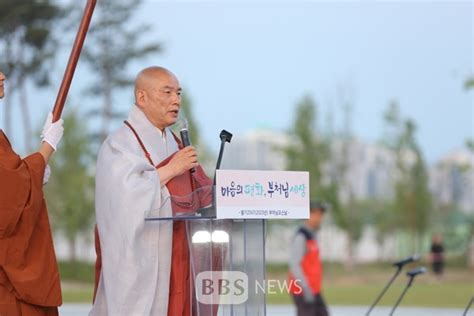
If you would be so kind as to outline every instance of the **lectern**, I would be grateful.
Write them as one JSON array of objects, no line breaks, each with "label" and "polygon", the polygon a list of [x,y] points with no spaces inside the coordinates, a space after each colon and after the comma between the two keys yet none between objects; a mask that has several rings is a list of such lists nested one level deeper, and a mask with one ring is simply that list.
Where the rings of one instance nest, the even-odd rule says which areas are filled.
[{"label": "lectern", "polygon": [[[215,186],[201,187],[188,196],[171,196],[163,201],[162,206],[159,210],[152,210],[145,213],[145,221],[185,221],[186,225],[190,260],[189,294],[192,305],[191,316],[236,315],[249,315],[253,316],[266,315],[265,294],[265,219],[220,219],[216,218]],[[162,213],[162,210],[171,208],[171,212]]]}]

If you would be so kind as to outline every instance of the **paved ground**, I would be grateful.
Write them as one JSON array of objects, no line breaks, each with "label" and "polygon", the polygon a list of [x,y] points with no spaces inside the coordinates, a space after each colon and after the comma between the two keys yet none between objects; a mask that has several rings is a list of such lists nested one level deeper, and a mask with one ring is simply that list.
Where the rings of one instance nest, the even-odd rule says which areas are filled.
[{"label": "paved ground", "polygon": [[[432,316],[462,316],[464,310],[458,309],[436,308],[415,308],[399,307],[393,315],[408,316],[421,316],[425,315]],[[365,315],[368,307],[350,306],[333,306],[330,311],[332,316],[348,316]],[[90,309],[90,306],[86,304],[65,304],[60,310],[60,316],[82,316],[87,315]],[[292,305],[273,305],[267,307],[267,316],[288,316],[295,315],[295,311]],[[389,315],[391,308],[383,307],[378,307],[373,310],[370,316],[384,316]],[[473,307],[467,316],[474,316],[474,308]],[[259,316],[257,315],[248,315],[251,316]]]}]

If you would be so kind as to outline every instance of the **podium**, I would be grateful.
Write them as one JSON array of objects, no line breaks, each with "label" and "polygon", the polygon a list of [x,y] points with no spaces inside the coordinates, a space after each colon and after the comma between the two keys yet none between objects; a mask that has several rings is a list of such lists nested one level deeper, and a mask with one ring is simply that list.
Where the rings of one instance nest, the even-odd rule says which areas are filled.
[{"label": "podium", "polygon": [[146,212],[144,221],[184,221],[186,226],[187,241],[190,261],[189,276],[190,284],[188,293],[191,304],[190,316],[209,316],[220,315],[224,316],[243,315],[255,316],[266,315],[265,279],[265,241],[266,219],[220,219],[216,218],[215,195],[215,186],[201,187],[188,196],[171,196],[163,201],[160,209]]}]

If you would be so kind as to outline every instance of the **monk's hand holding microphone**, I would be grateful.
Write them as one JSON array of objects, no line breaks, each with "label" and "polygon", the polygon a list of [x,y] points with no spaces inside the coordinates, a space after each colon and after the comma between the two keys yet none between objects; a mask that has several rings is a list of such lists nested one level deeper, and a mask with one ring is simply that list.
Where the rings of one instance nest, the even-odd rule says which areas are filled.
[{"label": "monk's hand holding microphone", "polygon": [[175,175],[180,175],[189,170],[193,168],[198,166],[197,154],[195,148],[192,146],[187,146],[176,153],[170,162],[171,167],[175,171]]},{"label": "monk's hand holding microphone", "polygon": [[160,183],[163,187],[168,181],[177,176],[181,175],[187,171],[198,166],[197,153],[193,146],[188,146],[178,151],[174,156],[173,156],[168,164],[162,167],[157,170],[160,177]]}]

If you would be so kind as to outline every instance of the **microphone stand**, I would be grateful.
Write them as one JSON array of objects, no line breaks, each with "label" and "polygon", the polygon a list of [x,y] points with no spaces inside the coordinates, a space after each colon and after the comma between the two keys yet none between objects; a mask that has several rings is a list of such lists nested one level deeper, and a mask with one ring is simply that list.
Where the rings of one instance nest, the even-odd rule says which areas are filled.
[{"label": "microphone stand", "polygon": [[464,310],[463,316],[467,316],[467,314],[471,306],[474,302],[474,295],[470,300],[467,306],[466,307],[465,312]]},{"label": "microphone stand", "polygon": [[409,277],[409,280],[406,286],[389,315],[392,316],[394,312],[398,306],[408,290],[411,286],[416,276],[417,275],[425,272],[427,270],[423,267],[407,272],[407,276]]},{"label": "microphone stand", "polygon": [[215,171],[216,169],[216,171],[214,175],[213,184],[215,187],[216,183],[216,178],[217,170],[221,169],[220,168],[221,163],[223,155],[225,144],[226,142],[230,143],[232,138],[232,134],[226,131],[227,130],[222,130],[220,134],[221,144],[217,162],[216,165]]},{"label": "microphone stand", "polygon": [[373,303],[370,307],[366,314],[366,316],[368,316],[371,312],[375,306],[379,301],[391,285],[401,272],[402,268],[402,265],[397,265],[397,269],[395,273],[386,285]]},{"label": "microphone stand", "polygon": [[233,135],[229,132],[225,130],[222,130],[220,134],[221,144],[218,159],[216,165],[215,172],[213,180],[213,197],[212,206],[198,210],[198,211],[201,215],[202,216],[208,217],[213,216],[215,217],[216,213],[216,193],[215,189],[216,183],[216,176],[217,172],[220,168],[221,163],[223,155],[225,144],[226,142],[230,143]]}]

